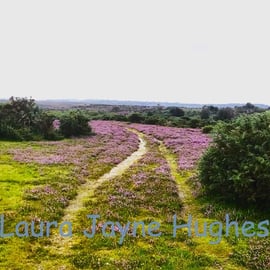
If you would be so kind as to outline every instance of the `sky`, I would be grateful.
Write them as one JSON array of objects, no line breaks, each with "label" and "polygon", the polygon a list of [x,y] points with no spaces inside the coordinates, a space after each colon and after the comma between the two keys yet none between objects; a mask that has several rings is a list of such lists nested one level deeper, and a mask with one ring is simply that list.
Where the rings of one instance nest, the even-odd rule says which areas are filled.
[{"label": "sky", "polygon": [[188,103],[219,103],[246,102],[270,104],[270,38],[269,34],[270,18],[269,14],[270,4],[268,0],[255,1],[245,0],[191,0],[185,1],[161,0],[115,0],[81,1],[59,0],[33,1],[0,0],[0,98],[7,98],[11,96],[30,97],[37,99],[100,99],[177,102]]}]

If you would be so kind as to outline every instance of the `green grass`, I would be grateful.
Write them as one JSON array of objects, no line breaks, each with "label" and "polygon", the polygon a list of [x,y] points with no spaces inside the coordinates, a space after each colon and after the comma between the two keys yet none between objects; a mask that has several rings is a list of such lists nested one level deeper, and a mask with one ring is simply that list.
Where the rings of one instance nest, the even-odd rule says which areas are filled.
[{"label": "green grass", "polygon": [[[149,152],[144,158],[134,165],[122,175],[100,185],[89,197],[85,203],[85,207],[79,211],[73,225],[73,235],[70,241],[58,242],[68,246],[61,251],[56,248],[51,238],[0,238],[0,269],[35,269],[39,266],[43,269],[145,269],[206,269],[210,270],[219,269],[231,270],[242,269],[266,269],[269,265],[269,239],[246,238],[242,236],[238,238],[231,236],[222,238],[221,243],[214,245],[208,243],[214,238],[208,237],[188,237],[186,230],[178,230],[176,238],[172,238],[172,218],[175,213],[179,222],[186,223],[188,214],[192,214],[201,224],[206,221],[210,222],[218,220],[222,221],[226,213],[230,213],[232,219],[242,222],[249,219],[255,222],[267,219],[268,214],[257,212],[253,209],[246,210],[216,202],[204,196],[201,190],[195,171],[179,171],[174,157],[163,145],[159,146],[149,140],[147,145]],[[69,201],[75,198],[79,185],[76,176],[79,170],[72,165],[43,165],[32,163],[22,163],[14,161],[9,151],[13,149],[29,147],[29,143],[0,142],[0,212],[5,214],[7,230],[12,229],[17,222],[23,220],[29,221],[36,219],[61,221],[66,205],[58,198],[64,198]],[[115,237],[104,237],[99,229],[94,238],[88,239],[81,233],[85,230],[89,231],[90,223],[87,214],[98,214],[102,217],[97,221],[103,224],[109,220],[123,224],[136,221],[143,221],[147,227],[152,220],[161,223],[160,231],[162,235],[158,237],[142,236],[142,229],[138,230],[136,238],[130,234],[125,237],[123,243],[119,243],[120,236],[119,232],[115,232]],[[90,173],[85,180],[96,181],[100,176],[109,171],[112,165],[100,166],[96,159],[89,159],[88,169]],[[161,166],[166,166],[170,169],[168,173],[159,173]],[[42,151],[42,146],[33,144],[34,151]],[[49,187],[50,194],[43,191],[45,187]],[[31,191],[38,189],[37,194]]]},{"label": "green grass", "polygon": [[[176,214],[181,217],[183,209],[183,202],[177,192],[177,182],[173,181],[170,175],[164,175],[156,173],[156,169],[160,166],[157,162],[161,160],[165,161],[164,156],[157,145],[149,144],[148,146],[154,159],[150,161],[146,158],[134,165],[125,173],[121,177],[117,177],[111,181],[103,183],[96,191],[78,214],[76,222],[76,234],[73,238],[72,248],[66,257],[60,261],[56,257],[57,252],[51,251],[50,263],[46,264],[58,266],[68,265],[68,269],[220,269],[221,265],[227,269],[242,269],[227,257],[231,250],[228,243],[224,243],[219,247],[210,246],[207,239],[203,241],[191,238],[183,231],[179,231],[176,238],[172,238],[172,215]],[[89,227],[90,223],[87,218],[87,214],[98,214],[102,217],[97,221],[103,223],[109,220],[125,224],[129,221],[144,221],[146,225],[152,221],[158,221],[161,225],[162,236],[158,237],[142,236],[140,230],[137,237],[126,236],[123,243],[119,243],[120,234],[116,232],[115,237],[104,237],[99,229],[92,240],[81,236],[81,232]],[[147,177],[146,181],[136,186],[136,181],[140,180],[142,171]],[[185,174],[182,180],[188,178],[189,174]]]},{"label": "green grass", "polygon": [[[102,143],[93,145],[89,144],[88,140],[76,139],[62,141],[65,146],[70,145],[71,149],[83,143],[85,146],[88,155],[83,164],[77,166],[71,163],[67,164],[50,164],[44,165],[33,162],[19,162],[14,160],[12,153],[13,150],[28,151],[32,154],[42,157],[45,155],[54,153],[61,145],[48,144],[45,142],[0,142],[0,214],[4,214],[5,220],[5,233],[14,231],[16,224],[21,221],[25,221],[30,224],[33,220],[37,230],[41,221],[57,221],[60,223],[69,201],[75,198],[79,186],[86,181],[95,181],[102,175],[110,170],[115,165],[111,164],[104,164],[100,165],[98,157],[91,157],[91,149],[102,146]],[[21,238],[15,236],[8,238],[0,238],[0,269],[37,269],[37,265],[42,261],[54,268],[46,258],[50,258],[50,252],[43,247],[48,245],[53,251],[54,247],[51,238],[44,237],[40,238],[29,237]],[[81,158],[81,152],[76,152],[75,156]],[[63,258],[54,258],[60,262]],[[19,231],[24,232],[23,227]],[[54,229],[52,235],[57,231]]]},{"label": "green grass", "polygon": [[[57,219],[61,218],[57,214],[62,213],[59,210],[60,207],[56,207],[55,210],[46,211],[46,199],[36,200],[31,200],[25,196],[28,191],[34,188],[39,187],[58,185],[61,183],[71,183],[72,166],[60,165],[43,165],[32,163],[22,163],[14,161],[9,151],[17,148],[22,149],[28,147],[29,143],[0,142],[0,147],[0,197],[0,213],[5,215],[5,232],[14,232],[15,225],[20,221],[24,220],[29,221],[39,217],[47,219],[52,215]],[[27,269],[30,261],[29,256],[37,244],[33,244],[33,239],[29,238],[22,239],[15,236],[7,239],[0,238],[1,243],[0,254],[0,269]],[[36,151],[42,148],[39,146],[34,146]],[[55,202],[52,199],[52,204]],[[40,240],[34,239],[38,242]]]}]

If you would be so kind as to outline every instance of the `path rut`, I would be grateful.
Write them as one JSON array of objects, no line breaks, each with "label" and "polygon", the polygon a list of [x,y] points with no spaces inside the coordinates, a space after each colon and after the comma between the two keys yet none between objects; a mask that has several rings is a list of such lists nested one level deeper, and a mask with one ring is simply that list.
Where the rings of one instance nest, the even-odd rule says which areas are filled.
[{"label": "path rut", "polygon": [[72,201],[66,209],[65,212],[65,216],[64,214],[63,220],[71,221],[73,220],[75,216],[77,211],[83,207],[85,199],[89,197],[94,190],[104,182],[114,178],[115,177],[121,175],[126,170],[134,163],[140,159],[146,152],[146,143],[142,136],[143,135],[141,135],[137,133],[139,137],[140,142],[138,150],[130,155],[130,156],[116,166],[112,168],[110,172],[107,173],[102,176],[96,181],[95,182],[91,181],[84,184],[79,189],[77,197]]},{"label": "path rut", "polygon": [[[78,211],[84,207],[85,202],[103,182],[108,181],[114,178],[123,174],[127,169],[141,158],[147,151],[146,142],[143,137],[143,135],[135,130],[129,130],[137,134],[140,142],[138,150],[134,152],[128,157],[116,166],[112,168],[109,172],[105,174],[95,181],[89,181],[79,187],[78,194],[75,199],[70,202],[69,206],[65,209],[65,213],[61,221],[68,221],[72,223],[76,218]],[[48,249],[53,249],[53,253],[57,253],[57,256],[66,255],[70,249],[74,242],[73,237],[61,237],[58,232],[54,231],[51,237],[51,244]],[[37,269],[46,269],[46,262],[42,262]],[[63,266],[58,269],[70,269]]]},{"label": "path rut", "polygon": [[[187,216],[190,214],[192,216],[193,220],[197,220],[199,223],[199,231],[203,231],[202,225],[205,221],[209,224],[216,221],[206,217],[200,212],[200,206],[192,194],[192,189],[186,181],[192,175],[185,172],[181,173],[178,168],[177,161],[176,157],[169,151],[161,141],[159,149],[166,159],[169,165],[171,172],[173,178],[178,186],[178,194],[182,201],[183,202],[182,217],[187,220]],[[207,269],[212,270],[217,269],[240,270],[244,270],[247,268],[235,265],[230,261],[230,257],[232,253],[232,249],[229,243],[223,240],[219,244],[215,245],[209,244],[209,237],[196,237],[193,235],[193,240],[195,244],[194,251],[208,256],[212,258],[217,260],[217,265],[212,267],[208,267]],[[226,266],[226,268],[222,267]]]}]

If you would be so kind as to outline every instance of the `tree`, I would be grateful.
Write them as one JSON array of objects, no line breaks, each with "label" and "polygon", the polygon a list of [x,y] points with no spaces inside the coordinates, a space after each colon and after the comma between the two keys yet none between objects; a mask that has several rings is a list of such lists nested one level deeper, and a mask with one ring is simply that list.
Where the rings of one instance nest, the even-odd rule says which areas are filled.
[{"label": "tree", "polygon": [[212,113],[210,114],[217,114],[219,110],[219,108],[215,106],[211,105],[207,107],[210,109],[208,110]]},{"label": "tree", "polygon": [[120,107],[118,106],[114,106],[111,110],[111,112],[116,112],[114,113],[120,112]]},{"label": "tree", "polygon": [[171,107],[170,109],[169,107],[169,112],[171,116],[180,117],[184,116],[185,114],[184,110],[178,107]]},{"label": "tree", "polygon": [[31,98],[30,99],[24,98],[12,97],[9,99],[9,103],[5,105],[3,109],[6,116],[9,115],[9,118],[12,123],[13,126],[16,126],[20,128],[30,128],[35,122],[38,117],[39,113],[39,109],[35,102],[35,100]]},{"label": "tree", "polygon": [[60,133],[64,135],[66,137],[76,136],[85,135],[90,135],[91,133],[91,128],[89,124],[89,118],[82,113],[82,112],[78,110],[76,111],[70,111],[70,112],[63,115],[60,120]]},{"label": "tree", "polygon": [[39,119],[37,122],[36,127],[38,131],[42,136],[44,138],[50,140],[56,140],[61,139],[63,138],[60,133],[54,126],[55,116],[46,112],[41,112],[40,115]]},{"label": "tree", "polygon": [[208,107],[206,106],[204,106],[201,111],[200,115],[201,119],[209,119],[210,115],[210,111]]},{"label": "tree", "polygon": [[236,107],[237,112],[239,113],[243,113],[250,114],[255,112],[260,108],[258,108],[254,105],[248,102],[248,104],[247,102],[244,106]]},{"label": "tree", "polygon": [[128,120],[133,123],[141,123],[143,120],[143,116],[142,118],[141,114],[137,113],[133,113],[128,116]]},{"label": "tree", "polygon": [[233,109],[229,107],[227,107],[223,108],[219,109],[219,110],[217,114],[217,119],[220,120],[224,121],[233,119],[235,115],[234,111]]},{"label": "tree", "polygon": [[10,97],[9,102],[1,106],[0,115],[0,136],[1,138],[17,140],[31,140],[34,136],[36,125],[39,118],[40,110],[36,104],[34,99],[30,98],[31,99],[23,98],[18,98]]}]

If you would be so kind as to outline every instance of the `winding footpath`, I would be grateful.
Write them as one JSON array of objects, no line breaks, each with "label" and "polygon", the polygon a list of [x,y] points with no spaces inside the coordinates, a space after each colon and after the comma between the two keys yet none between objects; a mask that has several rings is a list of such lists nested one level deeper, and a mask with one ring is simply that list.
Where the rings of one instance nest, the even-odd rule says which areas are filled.
[{"label": "winding footpath", "polygon": [[[143,137],[141,133],[135,130],[131,129],[129,130],[137,134],[140,142],[139,145],[138,150],[134,152],[128,157],[120,163],[114,167],[109,172],[105,174],[95,181],[88,181],[84,184],[80,186],[78,190],[78,194],[75,199],[70,202],[69,206],[65,209],[65,213],[61,221],[69,221],[73,223],[79,210],[83,208],[86,201],[103,182],[108,181],[114,178],[114,177],[122,175],[128,168],[139,160],[147,151],[146,142]],[[54,253],[57,256],[63,256],[67,255],[70,251],[70,249],[76,241],[76,237],[62,237],[55,231],[52,235],[51,239],[51,243],[49,247],[50,252]],[[37,269],[41,270],[46,269],[46,261],[42,261]],[[68,267],[63,266],[55,269],[71,269]]]},{"label": "winding footpath", "polygon": [[77,211],[83,208],[85,200],[93,193],[95,189],[99,187],[103,182],[113,179],[113,178],[122,174],[134,163],[138,161],[146,152],[146,143],[142,136],[143,135],[138,134],[140,142],[138,150],[132,154],[116,166],[112,168],[110,172],[107,173],[102,176],[96,181],[94,182],[90,181],[80,186],[77,197],[73,200],[65,210],[65,214],[63,218],[64,221],[73,221],[76,215]]},{"label": "winding footpath", "polygon": [[[76,218],[78,214],[84,207],[85,202],[91,197],[101,184],[123,174],[128,169],[135,163],[139,161],[147,152],[147,142],[144,138],[144,134],[133,129],[128,129],[137,135],[140,141],[138,149],[132,154],[116,166],[111,169],[111,171],[105,174],[95,181],[89,181],[80,186],[77,197],[71,201],[69,205],[65,210],[65,214],[61,221],[76,222]],[[183,203],[182,216],[186,221],[188,214],[200,222],[199,229],[201,231],[203,222],[212,222],[213,220],[204,217],[200,211],[200,206],[196,201],[192,193],[192,189],[186,180],[193,174],[191,173],[179,171],[176,156],[168,149],[166,147],[162,141],[158,141],[159,145],[159,150],[166,159],[170,168],[171,174],[178,187],[178,194]],[[216,265],[212,267],[208,267],[209,270],[223,269],[230,270],[244,270],[245,268],[232,264],[229,258],[232,251],[230,246],[226,241],[222,240],[220,244],[216,245],[209,245],[209,238],[195,238],[193,234],[193,241],[195,244],[191,251],[196,254],[206,255],[210,258],[217,261]],[[50,244],[47,248],[51,255],[56,256],[58,261],[54,268],[60,270],[71,270],[76,269],[70,264],[68,259],[69,255],[72,255],[72,248],[79,239],[80,236],[62,237],[56,232],[52,235]],[[51,269],[44,259],[37,268],[39,270]],[[183,243],[183,249],[190,250],[189,246]]]}]

